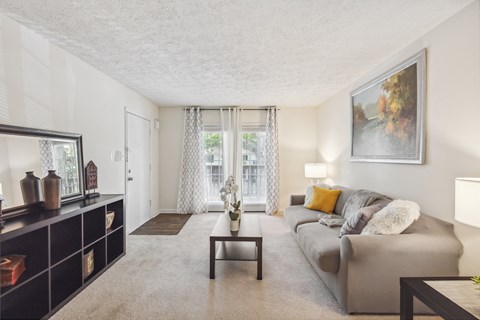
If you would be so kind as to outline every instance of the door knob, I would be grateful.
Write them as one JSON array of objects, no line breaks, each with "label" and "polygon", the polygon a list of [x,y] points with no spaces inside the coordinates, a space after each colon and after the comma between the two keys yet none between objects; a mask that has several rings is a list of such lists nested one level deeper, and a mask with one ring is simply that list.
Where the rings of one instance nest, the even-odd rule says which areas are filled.
[{"label": "door knob", "polygon": [[129,181],[133,181],[133,177],[128,177],[127,181],[128,180]]}]

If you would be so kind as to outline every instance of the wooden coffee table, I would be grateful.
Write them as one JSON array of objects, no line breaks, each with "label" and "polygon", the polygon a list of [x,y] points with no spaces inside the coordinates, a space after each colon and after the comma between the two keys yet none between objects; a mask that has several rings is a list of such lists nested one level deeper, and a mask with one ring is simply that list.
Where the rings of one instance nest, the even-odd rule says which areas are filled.
[{"label": "wooden coffee table", "polygon": [[[210,279],[215,279],[215,260],[255,261],[257,261],[257,280],[262,280],[262,248],[263,236],[258,217],[257,215],[242,214],[240,224],[239,231],[234,232],[230,230],[230,217],[226,214],[221,214],[218,219],[216,224],[210,236]],[[219,243],[218,250],[216,244],[217,240]]]}]

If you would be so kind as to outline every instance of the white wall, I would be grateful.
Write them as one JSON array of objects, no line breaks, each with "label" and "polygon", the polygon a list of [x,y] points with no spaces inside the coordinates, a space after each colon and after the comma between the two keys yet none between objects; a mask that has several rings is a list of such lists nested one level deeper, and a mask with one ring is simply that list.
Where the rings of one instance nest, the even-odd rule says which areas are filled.
[{"label": "white wall", "polygon": [[[318,157],[329,162],[329,175],[334,182],[357,188],[367,188],[382,192],[395,197],[413,200],[419,203],[423,212],[447,221],[454,222],[454,177],[471,176],[480,176],[480,41],[480,13],[479,2],[478,0],[417,40],[354,83],[321,105],[318,110]],[[426,118],[426,163],[422,165],[359,163],[349,161],[350,135],[350,91],[365,83],[423,48],[427,48],[427,95]],[[460,262],[461,274],[477,274],[480,261],[478,245],[480,241],[480,230],[455,223],[456,233],[464,245],[464,253]]]},{"label": "white wall", "polygon": [[[40,153],[40,146],[37,139],[29,139],[29,137],[13,136],[6,136],[1,140],[5,140],[5,146],[9,159],[6,163],[10,170],[11,180],[9,181],[10,187],[9,193],[5,193],[5,199],[7,199],[7,208],[17,206],[24,205],[24,201],[20,184],[20,180],[24,179],[27,171],[33,171],[36,176],[41,178],[42,172],[42,167]],[[32,153],[38,155],[31,157]],[[4,164],[2,162],[2,169]]]},{"label": "white wall", "polygon": [[153,128],[153,119],[158,117],[158,109],[156,105],[72,55],[56,46],[7,17],[0,15],[0,123],[78,133],[83,134],[84,161],[94,160],[99,169],[99,193],[124,193],[124,162],[111,162],[111,151],[124,149],[125,136],[124,119],[125,108],[132,112],[151,120],[152,126],[152,192],[152,211],[156,212],[159,207],[158,189],[159,145],[159,132]]},{"label": "white wall", "polygon": [[184,122],[184,112],[182,108],[174,107],[159,107],[159,114],[160,125],[159,132],[159,145],[162,162],[159,173],[160,178],[159,185],[159,205],[160,211],[170,213],[176,212],[182,156],[183,134]]},{"label": "white wall", "polygon": [[317,144],[316,127],[317,122],[316,117],[317,108],[308,108],[296,107],[292,108],[282,107],[279,116],[279,141],[280,163],[280,207],[282,210],[289,205],[289,196],[295,194],[305,194],[305,188],[311,181],[304,176],[304,167],[305,163],[316,162],[316,148]]},{"label": "white wall", "polygon": [[[282,107],[279,113],[280,184],[280,205],[281,209],[288,205],[289,194],[304,194],[305,187],[309,182],[304,176],[304,164],[308,162],[314,162],[316,155],[316,108],[306,108],[298,107],[292,108]],[[178,188],[182,156],[183,130],[184,111],[180,108],[160,107],[159,111],[160,125],[160,154],[169,155],[162,157],[162,165],[160,169],[160,207],[162,212],[176,212]],[[242,118],[246,123],[265,123],[264,111],[247,111],[245,114],[248,119]],[[205,116],[205,123],[211,124],[219,121],[219,117],[215,116],[216,111],[206,111]]]}]

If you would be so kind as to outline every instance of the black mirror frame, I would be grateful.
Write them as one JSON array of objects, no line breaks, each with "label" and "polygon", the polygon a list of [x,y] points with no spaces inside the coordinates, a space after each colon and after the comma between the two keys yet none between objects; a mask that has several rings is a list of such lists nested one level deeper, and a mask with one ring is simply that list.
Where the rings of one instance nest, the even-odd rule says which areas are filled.
[{"label": "black mirror frame", "polygon": [[[4,134],[35,137],[44,138],[57,138],[74,140],[77,147],[77,152],[79,159],[79,172],[80,188],[81,192],[78,194],[62,197],[61,201],[62,205],[68,203],[84,199],[85,197],[85,190],[83,152],[82,135],[80,134],[71,133],[40,129],[0,124],[0,135]],[[39,206],[39,202],[35,204],[25,205],[4,209],[3,214],[4,219],[22,214],[28,213]]]}]

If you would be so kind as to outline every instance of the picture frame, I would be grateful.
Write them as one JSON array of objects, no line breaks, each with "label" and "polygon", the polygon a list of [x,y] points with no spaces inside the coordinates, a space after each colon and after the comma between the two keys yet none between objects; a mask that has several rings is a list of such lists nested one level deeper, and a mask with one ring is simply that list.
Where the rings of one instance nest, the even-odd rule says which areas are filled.
[{"label": "picture frame", "polygon": [[351,92],[350,97],[351,144],[350,153],[350,161],[412,164],[423,164],[425,160],[425,129],[426,69],[426,49],[422,50],[391,69]]}]

